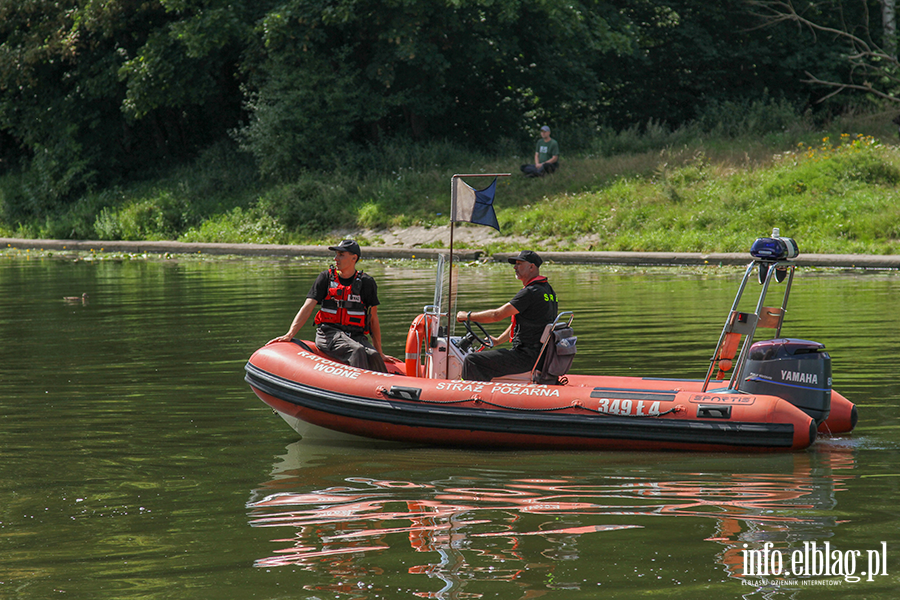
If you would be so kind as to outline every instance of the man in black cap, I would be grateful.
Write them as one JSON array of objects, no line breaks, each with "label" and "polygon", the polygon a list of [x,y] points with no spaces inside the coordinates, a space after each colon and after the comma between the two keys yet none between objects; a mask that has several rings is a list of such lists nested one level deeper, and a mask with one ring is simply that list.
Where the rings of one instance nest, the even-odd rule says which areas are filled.
[{"label": "man in black cap", "polygon": [[[316,304],[322,304],[314,320],[317,327],[315,342],[319,349],[336,360],[346,362],[355,367],[386,372],[382,351],[380,326],[377,314],[378,299],[376,282],[372,277],[356,269],[356,264],[361,255],[359,244],[352,240],[344,240],[339,244],[328,249],[335,251],[334,266],[320,273],[310,290],[303,305],[293,320],[289,330],[285,335],[273,339],[268,343],[289,341],[294,338],[315,310]],[[366,334],[371,334],[372,343],[367,339]]]},{"label": "man in black cap", "polygon": [[458,322],[470,321],[481,323],[492,323],[508,318],[512,319],[510,326],[498,338],[490,337],[495,344],[502,343],[508,339],[512,340],[512,349],[497,349],[467,354],[463,362],[462,375],[464,380],[485,381],[505,375],[531,371],[538,357],[541,347],[540,338],[546,325],[554,321],[557,315],[558,305],[556,296],[546,277],[540,275],[539,270],[542,260],[538,253],[525,249],[518,256],[507,259],[514,267],[516,277],[523,283],[523,288],[507,303],[496,309],[474,312],[459,311],[456,316]]}]

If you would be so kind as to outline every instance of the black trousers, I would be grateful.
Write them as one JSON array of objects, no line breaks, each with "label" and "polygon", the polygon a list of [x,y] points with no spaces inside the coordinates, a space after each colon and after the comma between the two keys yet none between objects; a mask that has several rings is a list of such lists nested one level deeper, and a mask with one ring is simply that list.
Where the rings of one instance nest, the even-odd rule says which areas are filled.
[{"label": "black trousers", "polygon": [[521,346],[515,349],[505,348],[467,354],[463,361],[462,374],[463,379],[473,381],[489,381],[493,378],[511,374],[530,372],[533,368],[540,352],[540,345],[525,347]]},{"label": "black trousers", "polygon": [[355,367],[383,372],[387,371],[383,358],[371,344],[366,336],[362,333],[349,333],[333,327],[324,325],[317,328],[315,344],[320,350],[336,360],[346,362]]},{"label": "black trousers", "polygon": [[526,176],[533,177],[540,177],[545,175],[554,173],[558,168],[558,163],[547,163],[541,169],[532,164],[521,165],[520,169]]}]

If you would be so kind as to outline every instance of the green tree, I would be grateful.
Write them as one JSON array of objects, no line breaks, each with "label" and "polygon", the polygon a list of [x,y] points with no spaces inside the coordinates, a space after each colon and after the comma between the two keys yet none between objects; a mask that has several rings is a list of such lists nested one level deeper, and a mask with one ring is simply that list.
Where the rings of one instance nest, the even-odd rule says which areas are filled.
[{"label": "green tree", "polygon": [[[799,109],[812,105],[826,94],[803,82],[805,71],[815,68],[837,80],[845,79],[847,71],[842,62],[839,49],[824,42],[818,44],[811,30],[788,26],[767,27],[765,20],[754,14],[748,0],[721,0],[713,3],[703,0],[621,0],[618,4],[637,29],[637,42],[629,56],[606,58],[603,76],[613,91],[609,98],[607,122],[615,128],[656,120],[674,127],[701,117],[708,108],[720,104],[739,106],[770,98],[783,99]],[[830,12],[823,8],[817,15]]]},{"label": "green tree", "polygon": [[347,141],[369,144],[397,134],[415,140],[447,138],[483,145],[498,136],[516,133],[537,120],[579,120],[592,113],[605,88],[595,69],[599,53],[625,51],[630,43],[627,23],[609,3],[589,0],[561,4],[552,0],[439,0],[427,3],[416,0],[289,0],[270,11],[258,26],[258,42],[245,66],[249,74],[251,123],[242,133],[245,145],[255,153],[267,172],[288,174],[299,168],[314,166]]},{"label": "green tree", "polygon": [[823,41],[816,48],[826,47],[838,55],[840,62],[847,74],[839,78],[818,64],[807,65],[799,80],[827,92],[829,97],[839,94],[860,93],[895,103],[900,102],[900,63],[897,56],[896,5],[894,0],[821,1],[801,0],[747,0],[759,17],[772,28],[790,26]]},{"label": "green tree", "polygon": [[87,185],[107,182],[174,158],[181,159],[206,145],[238,123],[242,114],[237,65],[256,12],[266,10],[263,3],[235,3],[224,0],[24,0],[0,3],[0,127],[6,147],[7,169],[22,167],[18,191],[6,190],[3,209],[8,221],[47,213]]}]

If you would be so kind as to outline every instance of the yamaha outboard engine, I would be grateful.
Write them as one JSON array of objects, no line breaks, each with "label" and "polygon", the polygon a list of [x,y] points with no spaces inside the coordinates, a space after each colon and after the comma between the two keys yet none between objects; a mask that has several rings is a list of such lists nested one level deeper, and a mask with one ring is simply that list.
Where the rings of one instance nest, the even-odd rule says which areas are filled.
[{"label": "yamaha outboard engine", "polygon": [[751,394],[770,395],[781,397],[802,410],[819,424],[827,418],[830,411],[832,379],[831,360],[822,343],[796,339],[779,338],[754,343],[750,349],[739,387],[743,391]]}]

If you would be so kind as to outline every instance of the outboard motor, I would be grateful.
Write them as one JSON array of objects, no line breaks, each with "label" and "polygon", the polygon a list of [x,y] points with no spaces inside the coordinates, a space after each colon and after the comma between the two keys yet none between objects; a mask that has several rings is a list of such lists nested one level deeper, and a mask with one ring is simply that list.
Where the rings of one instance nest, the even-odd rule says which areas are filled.
[{"label": "outboard motor", "polygon": [[740,390],[752,394],[771,395],[783,398],[809,415],[818,425],[828,417],[830,410],[832,381],[831,360],[822,343],[796,339],[777,338],[754,343],[749,350],[749,356],[744,368],[742,380],[739,385]]}]

